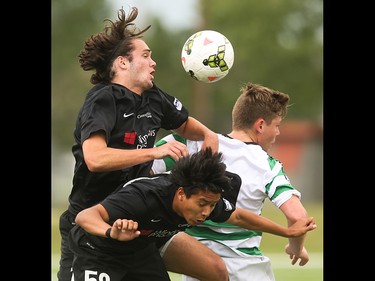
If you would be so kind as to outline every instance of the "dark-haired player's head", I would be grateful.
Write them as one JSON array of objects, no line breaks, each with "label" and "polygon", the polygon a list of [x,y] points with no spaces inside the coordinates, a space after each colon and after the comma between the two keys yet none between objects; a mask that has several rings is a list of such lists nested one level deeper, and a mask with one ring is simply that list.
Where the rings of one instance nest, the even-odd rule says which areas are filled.
[{"label": "dark-haired player's head", "polygon": [[228,191],[231,187],[229,178],[225,175],[226,167],[222,160],[222,153],[212,153],[211,147],[196,153],[182,158],[178,161],[176,163],[171,170],[172,181],[183,188],[185,193],[188,198],[193,194],[199,193],[199,191],[222,194],[224,192]]}]

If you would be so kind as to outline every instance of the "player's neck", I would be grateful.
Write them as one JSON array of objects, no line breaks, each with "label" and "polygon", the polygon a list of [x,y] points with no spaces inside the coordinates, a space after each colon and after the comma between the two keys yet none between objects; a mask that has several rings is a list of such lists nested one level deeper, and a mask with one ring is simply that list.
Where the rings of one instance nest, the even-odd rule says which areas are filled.
[{"label": "player's neck", "polygon": [[239,131],[233,130],[232,132],[228,134],[228,136],[234,139],[235,139],[239,140],[243,142],[253,142],[257,143],[256,138],[254,138],[251,134],[251,132]]}]

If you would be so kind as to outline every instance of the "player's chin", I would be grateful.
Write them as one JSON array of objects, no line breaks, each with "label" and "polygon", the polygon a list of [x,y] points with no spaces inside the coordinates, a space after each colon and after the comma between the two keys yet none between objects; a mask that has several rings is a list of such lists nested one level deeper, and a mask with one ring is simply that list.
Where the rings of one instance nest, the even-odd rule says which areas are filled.
[{"label": "player's chin", "polygon": [[188,224],[192,226],[196,226],[204,222],[202,221],[204,220],[192,220],[188,221]]},{"label": "player's chin", "polygon": [[197,220],[196,223],[196,225],[202,224],[204,221],[205,220]]},{"label": "player's chin", "polygon": [[154,83],[153,84],[153,79],[146,79],[144,83],[144,87],[147,89],[151,89],[153,87]]}]

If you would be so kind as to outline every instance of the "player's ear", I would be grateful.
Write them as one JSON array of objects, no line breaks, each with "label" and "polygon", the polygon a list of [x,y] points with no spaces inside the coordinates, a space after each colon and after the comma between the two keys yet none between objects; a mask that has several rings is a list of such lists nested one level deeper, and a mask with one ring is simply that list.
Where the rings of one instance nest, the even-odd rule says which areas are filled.
[{"label": "player's ear", "polygon": [[183,187],[179,187],[177,191],[178,200],[179,198],[181,200],[185,195],[185,193]]},{"label": "player's ear", "polygon": [[122,68],[126,68],[126,66],[128,62],[129,61],[125,58],[127,57],[122,56],[118,56],[115,60],[114,62],[118,67]]},{"label": "player's ear", "polygon": [[258,130],[256,131],[261,133],[264,125],[265,124],[265,120],[262,118],[258,118],[255,122],[255,129]]}]

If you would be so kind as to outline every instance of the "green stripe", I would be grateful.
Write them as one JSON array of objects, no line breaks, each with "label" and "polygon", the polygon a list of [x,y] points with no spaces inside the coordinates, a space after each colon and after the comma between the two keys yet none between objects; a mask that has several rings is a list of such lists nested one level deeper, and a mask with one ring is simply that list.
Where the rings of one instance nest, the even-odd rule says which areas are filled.
[{"label": "green stripe", "polygon": [[208,220],[204,221],[202,225],[207,225],[217,227],[234,228],[239,228],[238,226],[234,225],[224,222],[219,222],[221,223],[214,222],[211,220]]},{"label": "green stripe", "polygon": [[257,247],[252,247],[254,248],[238,248],[236,249],[246,254],[251,255],[262,256],[263,254],[261,250]]},{"label": "green stripe", "polygon": [[[165,162],[166,171],[170,171],[173,166],[174,166],[175,162],[175,161],[172,157],[168,156],[163,158],[164,164]],[[183,137],[175,133],[171,135],[174,139],[186,145],[187,140]],[[163,145],[168,142],[167,141],[167,140],[165,138],[160,140],[154,145],[157,146]]]},{"label": "green stripe", "polygon": [[285,191],[290,190],[294,190],[294,188],[290,185],[285,185],[277,187],[276,191],[275,192],[271,198],[270,199],[272,200],[276,198],[277,196]]},{"label": "green stripe", "polygon": [[275,166],[278,161],[274,158],[272,156],[268,156],[268,162],[271,169],[272,170],[274,166]]},{"label": "green stripe", "polygon": [[262,232],[258,232],[249,230],[247,230],[231,233],[227,233],[225,234],[216,232],[206,227],[193,227],[185,230],[186,233],[190,235],[204,238],[206,239],[223,241],[221,240],[240,240],[258,236],[262,236]]},{"label": "green stripe", "polygon": [[186,138],[183,137],[177,134],[173,134],[174,139],[186,145],[187,141]]},{"label": "green stripe", "polygon": [[[294,190],[295,188],[290,184],[284,184],[284,185],[276,187],[276,189],[273,195],[270,199],[272,200],[274,199],[280,194],[285,191],[290,190]],[[275,179],[281,176],[283,177],[287,177],[286,176],[283,166],[281,164],[281,169],[279,170],[277,175],[273,178],[271,182],[266,185],[266,192],[269,193],[271,187]],[[268,162],[271,169],[272,170],[279,161],[274,158],[270,156],[268,158]]]},{"label": "green stripe", "polygon": [[172,157],[168,156],[168,157],[163,158],[164,164],[165,162],[166,170],[166,171],[170,171],[173,166],[174,166],[175,162],[175,161]]}]

